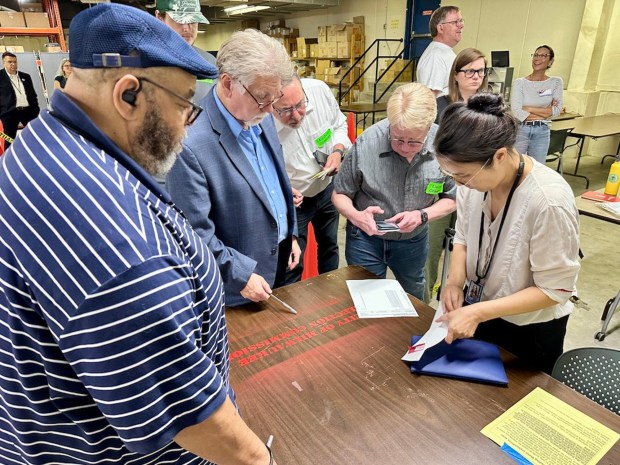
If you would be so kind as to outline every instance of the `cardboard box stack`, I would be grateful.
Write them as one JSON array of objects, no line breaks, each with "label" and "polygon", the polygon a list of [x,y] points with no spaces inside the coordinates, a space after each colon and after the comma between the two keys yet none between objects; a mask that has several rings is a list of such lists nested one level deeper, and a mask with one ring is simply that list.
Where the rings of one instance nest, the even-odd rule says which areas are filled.
[{"label": "cardboard box stack", "polygon": [[23,14],[25,19],[26,27],[31,28],[50,28],[50,22],[47,13],[39,12],[24,12]]},{"label": "cardboard box stack", "polygon": [[[394,80],[401,70],[405,69],[402,74],[398,77],[398,82],[412,82],[412,71],[413,67],[411,63],[407,60],[402,60],[392,60],[395,62],[387,72],[381,79],[381,82],[390,82]],[[383,72],[392,61],[386,62],[386,68],[384,68],[379,71],[380,76]]]},{"label": "cardboard box stack", "polygon": [[[23,12],[16,12],[0,11],[0,27],[26,27],[24,16]],[[47,26],[49,28],[49,22]]]},{"label": "cardboard box stack", "polygon": [[255,29],[259,30],[260,28],[258,19],[248,19],[246,20],[242,20],[241,23],[241,29],[246,29],[250,28],[251,29]]},{"label": "cardboard box stack", "polygon": [[20,53],[25,51],[23,46],[14,45],[12,46],[8,46],[0,45],[0,53],[2,53],[6,51],[13,53]]},{"label": "cardboard box stack", "polygon": [[[352,22],[341,23],[328,26],[321,26],[318,28],[319,44],[323,43],[323,36],[326,44],[320,53],[325,57],[342,59],[355,58],[361,54],[364,48],[364,28],[363,17],[355,17]],[[321,52],[328,53],[324,56]],[[353,53],[353,58],[350,54]]]},{"label": "cardboard box stack", "polygon": [[318,38],[313,38],[297,37],[296,40],[297,53],[296,57],[299,59],[303,59],[312,57],[312,46],[315,46],[314,50],[316,51],[316,47],[318,47]]},{"label": "cardboard box stack", "polygon": [[47,43],[49,44],[45,44],[45,51],[51,53],[57,53],[62,51],[60,44],[56,43]]},{"label": "cardboard box stack", "polygon": [[264,33],[274,38],[275,38],[283,44],[289,54],[293,57],[297,57],[297,45],[296,40],[299,36],[299,29],[295,28],[286,27],[284,18],[278,20],[274,20],[267,23],[267,28],[262,31]]}]

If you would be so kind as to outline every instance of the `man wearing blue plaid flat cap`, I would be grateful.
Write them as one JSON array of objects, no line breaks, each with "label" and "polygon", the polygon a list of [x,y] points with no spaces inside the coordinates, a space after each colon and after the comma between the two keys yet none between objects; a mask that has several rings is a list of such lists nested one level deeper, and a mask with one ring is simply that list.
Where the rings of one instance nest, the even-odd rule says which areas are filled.
[{"label": "man wearing blue plaid flat cap", "polygon": [[100,4],[76,15],[70,26],[72,77],[62,93],[53,93],[51,108],[30,123],[0,161],[0,377],[0,463],[143,464],[274,464],[270,451],[239,417],[229,381],[229,353],[222,282],[214,257],[152,175],[163,175],[176,159],[186,129],[202,110],[192,102],[196,79],[216,76],[216,69],[200,57],[177,33],[146,13],[132,7],[115,4]]}]

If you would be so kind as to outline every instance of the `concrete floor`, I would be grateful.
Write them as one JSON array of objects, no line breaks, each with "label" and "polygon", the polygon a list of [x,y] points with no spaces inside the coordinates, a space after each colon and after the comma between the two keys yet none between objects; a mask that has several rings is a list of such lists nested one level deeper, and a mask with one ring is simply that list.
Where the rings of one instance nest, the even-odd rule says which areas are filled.
[{"label": "concrete floor", "polygon": [[[576,308],[569,319],[567,334],[565,341],[565,350],[583,347],[607,347],[620,349],[620,307],[616,312],[608,329],[607,336],[602,343],[593,337],[602,327],[601,315],[608,300],[616,296],[620,289],[620,226],[589,217],[580,216],[581,248],[584,254],[577,287],[580,298],[587,304],[588,308]],[[595,190],[604,187],[609,168],[613,160],[608,157],[601,166],[599,156],[582,156],[578,173],[588,176],[591,184],[587,190]],[[584,179],[564,175],[576,196],[586,191]],[[347,266],[344,254],[345,234],[344,230],[345,220],[341,218],[339,231],[340,259],[341,266]],[[564,172],[573,172],[576,158],[573,152],[565,155]],[[555,169],[556,163],[549,163],[549,166]],[[549,244],[553,245],[553,238],[549,238]]]}]

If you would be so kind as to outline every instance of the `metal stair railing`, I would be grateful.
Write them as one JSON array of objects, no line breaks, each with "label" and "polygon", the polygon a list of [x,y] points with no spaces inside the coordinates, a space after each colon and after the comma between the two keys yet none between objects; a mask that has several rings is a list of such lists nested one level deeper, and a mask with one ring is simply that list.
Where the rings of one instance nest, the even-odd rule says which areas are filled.
[{"label": "metal stair railing", "polygon": [[[394,42],[403,43],[403,39],[375,39],[371,45],[357,58],[341,78],[338,84],[338,100],[341,105],[346,97],[349,95],[358,82],[366,76],[367,72],[374,68],[373,104],[378,103],[405,71],[411,66],[412,68],[412,79],[413,77],[413,60],[405,60],[409,61],[388,84],[381,94],[377,98],[377,85],[382,79],[396,63],[396,60],[403,58],[406,48],[410,47],[414,38],[412,37],[399,53],[391,55],[383,55],[380,51],[380,46],[385,43]],[[350,74],[365,58],[373,49],[376,49],[375,57],[370,61],[369,65],[361,71],[359,76],[343,90],[343,83],[350,78]],[[389,59],[391,60],[384,71],[379,75],[379,61],[383,59]]]}]

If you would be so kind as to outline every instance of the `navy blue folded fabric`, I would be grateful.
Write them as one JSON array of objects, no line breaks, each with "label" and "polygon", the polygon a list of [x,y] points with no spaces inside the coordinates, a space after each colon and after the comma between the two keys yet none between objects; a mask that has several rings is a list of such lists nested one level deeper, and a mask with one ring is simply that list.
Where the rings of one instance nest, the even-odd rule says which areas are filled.
[{"label": "navy blue folded fabric", "polygon": [[[412,362],[410,368],[412,373],[422,374],[506,386],[509,382],[500,355],[499,348],[494,344],[474,339],[459,339],[450,344],[443,341],[435,346],[426,350],[419,362]],[[411,345],[415,344],[422,336],[412,336]]]}]

